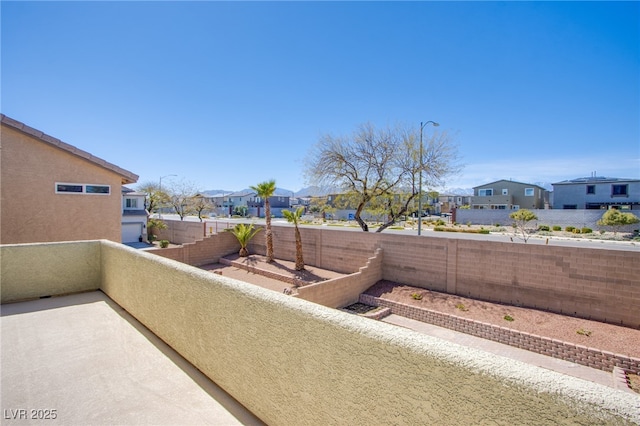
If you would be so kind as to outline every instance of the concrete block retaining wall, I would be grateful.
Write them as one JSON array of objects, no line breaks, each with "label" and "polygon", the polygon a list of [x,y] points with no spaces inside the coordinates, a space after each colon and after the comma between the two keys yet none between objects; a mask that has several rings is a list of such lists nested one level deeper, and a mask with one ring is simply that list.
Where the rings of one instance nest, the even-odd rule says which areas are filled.
[{"label": "concrete block retaining wall", "polygon": [[640,373],[640,359],[623,355],[595,349],[506,328],[449,314],[423,309],[369,295],[361,294],[359,301],[367,305],[388,308],[394,314],[472,335],[571,362],[606,371],[613,371],[614,367],[618,367],[634,374]]},{"label": "concrete block retaining wall", "polygon": [[[301,228],[304,256],[306,264],[347,274],[355,273],[367,262],[378,247],[384,251],[381,269],[383,279],[432,290],[483,300],[539,309],[636,328],[640,328],[638,309],[640,305],[640,252],[615,249],[573,247],[500,242],[442,237],[437,235],[421,236],[386,233],[371,233],[309,226]],[[294,229],[290,226],[273,226],[274,254],[281,259],[295,261],[295,248]],[[224,238],[225,243],[201,242],[195,244],[205,252],[211,250],[201,261],[213,262],[239,248],[233,236],[227,233],[219,233],[204,240]],[[251,253],[266,253],[264,233],[258,233],[248,246]],[[184,263],[197,264],[184,256]]]},{"label": "concrete block retaining wall", "polygon": [[298,288],[298,293],[297,297],[323,305],[334,308],[344,307],[357,302],[361,293],[365,291],[372,286],[382,278],[382,262],[383,254],[381,249],[377,249],[374,256],[369,258],[365,266],[361,267],[358,272],[341,277],[313,284]]}]

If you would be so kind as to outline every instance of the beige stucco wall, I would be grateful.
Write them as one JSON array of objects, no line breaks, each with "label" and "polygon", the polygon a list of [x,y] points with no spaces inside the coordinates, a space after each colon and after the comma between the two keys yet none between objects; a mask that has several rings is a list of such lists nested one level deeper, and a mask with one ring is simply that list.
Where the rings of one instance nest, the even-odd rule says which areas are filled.
[{"label": "beige stucco wall", "polygon": [[[104,239],[121,242],[121,197],[122,177],[115,173],[34,138],[7,126],[1,125],[0,186],[0,207],[1,213],[0,244]],[[55,182],[111,185],[110,195],[68,194],[55,194]]]},{"label": "beige stucco wall", "polygon": [[[629,424],[640,421],[638,396],[452,344],[402,328],[349,314],[250,285],[108,241],[46,245],[2,246],[0,255],[15,268],[11,271],[2,268],[2,289],[30,268],[43,271],[21,281],[47,285],[46,277],[61,273],[68,277],[86,272],[86,268],[99,271],[103,291],[250,410],[270,425],[318,424],[538,424],[542,421],[555,424]],[[55,268],[54,254],[44,255],[47,250],[63,255],[62,263],[75,263],[76,273],[63,266]],[[77,266],[88,261],[92,266]],[[82,262],[72,262],[79,255]]]},{"label": "beige stucco wall", "polygon": [[556,424],[588,424],[633,418],[633,405],[638,403],[637,397],[598,385],[568,379],[564,376],[465,348],[458,348],[448,343],[383,323],[362,318],[206,272],[180,263],[104,242],[102,254],[104,277],[101,289],[265,422],[274,425],[307,424],[507,424],[537,424],[541,418]]},{"label": "beige stucco wall", "polygon": [[0,291],[2,303],[48,296],[95,290],[100,287],[102,270],[100,260],[101,245],[99,241],[83,242],[53,243],[39,244],[0,245]]}]

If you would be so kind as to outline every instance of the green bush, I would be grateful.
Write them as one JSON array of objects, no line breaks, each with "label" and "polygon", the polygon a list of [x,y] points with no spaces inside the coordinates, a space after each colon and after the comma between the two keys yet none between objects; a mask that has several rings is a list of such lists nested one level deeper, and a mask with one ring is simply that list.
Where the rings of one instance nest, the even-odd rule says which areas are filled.
[{"label": "green bush", "polygon": [[434,231],[436,231],[440,232],[445,231],[445,228],[441,226],[436,226],[435,228],[434,226]]},{"label": "green bush", "polygon": [[572,231],[576,228],[572,226],[567,226],[566,228],[565,226],[565,231],[568,232],[574,232]]},{"label": "green bush", "polygon": [[584,227],[581,229],[581,233],[584,234],[588,234],[593,232],[592,228]]},{"label": "green bush", "polygon": [[547,225],[539,225],[538,230],[541,231],[549,231],[550,229],[551,228]]},{"label": "green bush", "polygon": [[580,234],[581,232],[581,230],[577,228],[574,228],[571,232],[575,234]]},{"label": "green bush", "polygon": [[445,223],[442,219],[438,219],[436,222],[436,225],[439,226],[444,226],[445,224]]},{"label": "green bush", "polygon": [[561,231],[562,228],[560,227],[562,226],[554,225],[552,228],[553,231]]},{"label": "green bush", "polygon": [[169,245],[169,241],[167,240],[161,240],[160,243],[160,247],[163,248],[167,248]]}]

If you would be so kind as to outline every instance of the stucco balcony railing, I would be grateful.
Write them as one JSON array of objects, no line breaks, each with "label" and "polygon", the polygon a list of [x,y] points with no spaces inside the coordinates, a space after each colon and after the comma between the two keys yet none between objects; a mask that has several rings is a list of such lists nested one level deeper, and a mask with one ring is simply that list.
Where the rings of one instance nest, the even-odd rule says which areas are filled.
[{"label": "stucco balcony railing", "polygon": [[[640,423],[640,399],[635,395],[457,345],[380,322],[353,315],[257,287],[107,241],[1,246],[2,302],[100,290],[260,419],[269,425],[312,424],[476,424],[491,422],[498,424],[535,424],[541,422],[586,424],[615,422]],[[69,377],[69,386],[82,377]],[[117,402],[98,400],[101,405]]]}]

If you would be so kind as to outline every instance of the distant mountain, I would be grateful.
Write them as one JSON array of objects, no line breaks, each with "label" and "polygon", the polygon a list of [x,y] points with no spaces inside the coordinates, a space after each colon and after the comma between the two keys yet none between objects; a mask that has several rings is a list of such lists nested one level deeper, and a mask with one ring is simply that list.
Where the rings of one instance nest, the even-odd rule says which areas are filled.
[{"label": "distant mountain", "polygon": [[[210,195],[214,195],[236,193],[250,193],[255,191],[249,188],[238,190],[231,190],[215,189],[203,191],[203,194]],[[291,196],[295,193],[288,189],[282,188],[276,188],[274,195],[285,196]]]},{"label": "distant mountain", "polygon": [[553,191],[553,187],[551,183],[547,182],[536,182],[533,184],[544,188],[549,191]]},{"label": "distant mountain", "polygon": [[443,194],[460,195],[473,195],[474,191],[473,192],[473,188],[447,188],[442,192]]},{"label": "distant mountain", "polygon": [[213,189],[211,190],[207,190],[203,191],[203,194],[208,195],[228,194],[234,192],[236,192],[231,190],[217,189]]},{"label": "distant mountain", "polygon": [[335,188],[323,188],[316,186],[308,186],[310,187],[303,188],[294,194],[298,197],[304,197],[323,196],[332,193],[336,193],[341,192]]}]

